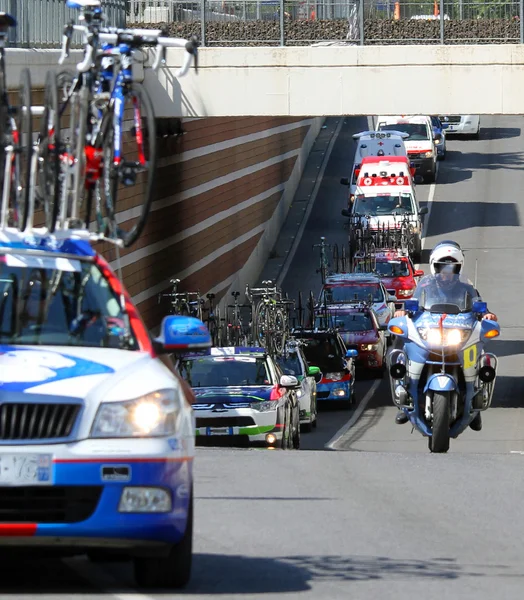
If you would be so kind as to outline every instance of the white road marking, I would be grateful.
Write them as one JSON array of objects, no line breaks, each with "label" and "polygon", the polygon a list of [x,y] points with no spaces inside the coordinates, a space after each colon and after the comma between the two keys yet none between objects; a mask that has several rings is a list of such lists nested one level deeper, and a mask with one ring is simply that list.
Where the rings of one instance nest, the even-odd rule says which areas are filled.
[{"label": "white road marking", "polygon": [[323,446],[327,449],[336,449],[335,447],[340,440],[358,420],[367,407],[369,402],[382,380],[379,379],[375,381],[364,397],[351,417],[345,425],[337,431],[333,437]]},{"label": "white road marking", "polygon": [[511,450],[510,452],[511,454],[515,454],[524,455],[524,451],[519,451]]},{"label": "white road marking", "polygon": [[433,201],[436,189],[436,185],[438,177],[440,163],[437,163],[435,182],[430,185],[427,204],[428,212],[424,221],[424,225],[422,235],[422,244],[421,246],[424,250],[429,221],[433,204]]},{"label": "white road marking", "polygon": [[63,561],[68,567],[78,575],[93,585],[97,585],[100,591],[117,600],[154,600],[152,596],[130,591],[129,594],[115,591],[123,587],[123,583],[110,574],[103,566],[92,563],[86,558],[79,558],[64,559]]},{"label": "white road marking", "polygon": [[280,287],[290,267],[295,255],[307,224],[321,184],[330,157],[334,146],[344,122],[344,118],[340,116],[340,119],[326,151],[323,160],[319,173],[301,224],[292,245],[277,281],[276,285]]}]

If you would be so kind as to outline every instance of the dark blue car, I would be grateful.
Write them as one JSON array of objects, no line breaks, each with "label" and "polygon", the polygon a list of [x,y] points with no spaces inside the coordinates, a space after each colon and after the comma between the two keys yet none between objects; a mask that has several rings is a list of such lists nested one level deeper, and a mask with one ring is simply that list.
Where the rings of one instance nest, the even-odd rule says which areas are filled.
[{"label": "dark blue car", "polygon": [[430,116],[431,120],[435,142],[436,142],[437,156],[439,160],[444,160],[446,155],[446,139],[445,130],[449,127],[449,123],[442,123],[438,116]]}]

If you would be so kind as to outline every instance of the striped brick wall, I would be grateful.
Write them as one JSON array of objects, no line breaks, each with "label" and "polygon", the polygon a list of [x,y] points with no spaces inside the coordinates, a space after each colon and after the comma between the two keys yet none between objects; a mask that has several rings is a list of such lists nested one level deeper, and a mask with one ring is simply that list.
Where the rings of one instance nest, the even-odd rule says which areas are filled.
[{"label": "striped brick wall", "polygon": [[[257,277],[275,241],[299,180],[307,155],[324,119],[251,117],[247,118],[208,118],[183,120],[183,136],[159,139],[159,163],[156,194],[145,231],[135,245],[120,252],[124,282],[149,327],[155,330],[168,307],[157,302],[158,294],[170,290],[169,279],[176,277],[181,279],[180,290],[198,290],[203,294],[213,291],[220,297],[237,284],[243,287]],[[140,201],[140,195],[134,187],[122,196],[118,218],[123,223],[133,218],[133,209]],[[99,248],[116,269],[115,250],[101,244]]]}]

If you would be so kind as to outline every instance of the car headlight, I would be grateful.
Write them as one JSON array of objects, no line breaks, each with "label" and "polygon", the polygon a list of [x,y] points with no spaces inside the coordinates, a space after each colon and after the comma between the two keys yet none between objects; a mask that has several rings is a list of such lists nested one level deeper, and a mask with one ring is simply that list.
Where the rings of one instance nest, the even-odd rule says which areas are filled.
[{"label": "car headlight", "polygon": [[250,404],[251,408],[260,412],[266,412],[276,410],[278,407],[278,402],[274,401],[263,401],[259,402],[254,402]]},{"label": "car headlight", "polygon": [[426,341],[428,344],[432,345],[455,346],[460,345],[466,342],[471,334],[471,329],[444,329],[444,335],[442,339],[441,330],[438,328],[426,328],[422,327],[417,329],[422,340]]},{"label": "car headlight", "polygon": [[342,379],[344,375],[343,373],[328,373],[323,376],[327,379],[334,381],[338,381]]},{"label": "car headlight", "polygon": [[398,290],[397,292],[397,296],[402,297],[411,297],[414,291],[414,287],[410,289]]},{"label": "car headlight", "polygon": [[177,391],[171,389],[165,389],[148,394],[136,399],[127,401],[102,403],[97,412],[91,431],[90,437],[95,438],[132,437],[149,437],[166,436],[174,433],[179,412],[180,402]]},{"label": "car headlight", "polygon": [[433,152],[431,151],[429,151],[425,153],[422,155],[426,158],[431,158],[433,156]]},{"label": "car headlight", "polygon": [[361,344],[359,348],[363,351],[376,351],[378,348],[378,344]]}]

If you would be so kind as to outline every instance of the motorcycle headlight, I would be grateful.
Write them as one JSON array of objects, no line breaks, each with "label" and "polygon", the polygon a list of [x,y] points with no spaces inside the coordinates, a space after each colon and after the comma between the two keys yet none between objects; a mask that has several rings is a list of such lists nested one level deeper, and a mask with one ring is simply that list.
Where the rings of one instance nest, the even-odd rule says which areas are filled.
[{"label": "motorcycle headlight", "polygon": [[422,340],[431,345],[458,346],[466,342],[471,334],[471,329],[443,329],[444,335],[442,339],[441,330],[438,328],[428,328],[422,327],[417,329]]},{"label": "motorcycle headlight", "polygon": [[297,398],[301,398],[303,395],[303,391],[300,389],[298,389],[296,393],[297,393]]},{"label": "motorcycle headlight", "polygon": [[167,389],[154,392],[133,400],[118,402],[102,403],[97,412],[91,431],[90,437],[97,438],[144,437],[157,437],[170,435],[175,432],[176,423],[180,408],[180,400],[176,391],[171,389]]},{"label": "motorcycle headlight", "polygon": [[343,377],[343,373],[327,373],[326,375],[325,373],[325,378],[334,381],[338,381],[342,379]]}]

